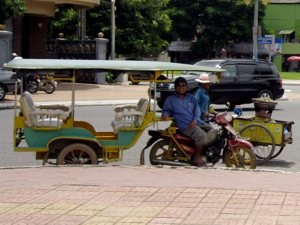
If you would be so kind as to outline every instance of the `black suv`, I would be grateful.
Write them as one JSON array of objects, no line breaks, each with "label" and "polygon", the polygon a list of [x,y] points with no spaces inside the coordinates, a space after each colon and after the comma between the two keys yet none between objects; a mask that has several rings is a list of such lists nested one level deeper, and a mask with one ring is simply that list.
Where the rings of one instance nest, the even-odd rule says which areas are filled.
[{"label": "black suv", "polygon": [[[211,103],[216,104],[225,104],[230,101],[232,108],[236,105],[251,103],[253,98],[258,98],[262,97],[266,98],[270,98],[274,100],[281,98],[284,94],[284,90],[282,86],[282,81],[276,67],[271,62],[265,61],[258,61],[246,59],[214,59],[212,60],[203,60],[196,63],[195,65],[212,67],[217,68],[221,68],[225,70],[218,79],[217,79],[215,74],[210,73],[210,76],[216,78],[212,80],[218,80],[217,82],[212,82],[210,88],[210,95]],[[157,83],[157,90],[156,97],[159,107],[162,108],[165,100],[174,90],[174,86],[173,81],[169,83]],[[188,85],[188,90],[194,92],[197,88],[199,83],[194,80],[202,73],[200,72],[189,72],[179,75],[187,79]],[[154,96],[153,89],[152,91],[152,99]]]}]

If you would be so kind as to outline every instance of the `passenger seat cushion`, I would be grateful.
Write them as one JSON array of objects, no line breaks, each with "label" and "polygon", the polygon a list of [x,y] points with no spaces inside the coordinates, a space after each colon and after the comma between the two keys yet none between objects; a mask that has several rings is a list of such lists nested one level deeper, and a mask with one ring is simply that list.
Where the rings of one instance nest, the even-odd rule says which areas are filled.
[{"label": "passenger seat cushion", "polygon": [[128,127],[140,127],[142,123],[145,114],[148,106],[148,100],[142,97],[136,105],[131,105],[125,106],[127,105],[123,105],[120,107],[115,107],[116,111],[115,118],[112,122],[111,125],[116,133],[118,129]]},{"label": "passenger seat cushion", "polygon": [[20,101],[21,109],[25,117],[25,121],[27,125],[27,126],[32,127],[30,126],[39,127],[43,126],[48,127],[48,126],[53,127],[58,127],[62,125],[64,120],[68,117],[70,113],[70,109],[66,106],[64,107],[56,105],[55,104],[52,108],[51,105],[47,106],[42,106],[40,107],[35,105],[31,96],[29,92],[25,91],[21,96]]}]

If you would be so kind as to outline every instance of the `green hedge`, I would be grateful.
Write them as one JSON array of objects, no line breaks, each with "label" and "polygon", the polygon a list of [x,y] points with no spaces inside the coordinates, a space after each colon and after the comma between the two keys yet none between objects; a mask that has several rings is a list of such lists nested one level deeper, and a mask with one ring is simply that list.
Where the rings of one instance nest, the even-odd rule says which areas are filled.
[{"label": "green hedge", "polygon": [[280,72],[281,78],[284,79],[299,80],[300,80],[300,72]]}]

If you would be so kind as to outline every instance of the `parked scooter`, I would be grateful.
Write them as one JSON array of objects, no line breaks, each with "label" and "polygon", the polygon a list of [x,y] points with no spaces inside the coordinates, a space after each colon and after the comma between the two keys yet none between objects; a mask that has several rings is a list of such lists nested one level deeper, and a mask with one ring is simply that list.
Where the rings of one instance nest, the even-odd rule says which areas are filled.
[{"label": "parked scooter", "polygon": [[38,90],[46,92],[47,94],[51,94],[56,90],[57,86],[57,82],[51,77],[47,75],[41,74],[29,74],[27,78],[27,90],[31,93],[36,93]]},{"label": "parked scooter", "polygon": [[[211,117],[211,121],[217,124],[220,128],[216,130],[212,130],[207,133],[208,137],[208,141],[205,145],[204,157],[207,158],[207,164],[212,166],[222,159],[227,167],[245,168],[252,169],[256,169],[256,157],[252,150],[252,144],[246,140],[240,138],[231,126],[232,117],[229,112],[223,112]],[[141,154],[141,164],[144,164],[144,151],[154,143],[150,151],[150,163],[153,165],[160,165],[183,166],[192,165],[194,154],[196,153],[196,149],[193,140],[179,132],[173,121],[170,126],[164,130],[149,130],[149,135],[151,136]]]}]

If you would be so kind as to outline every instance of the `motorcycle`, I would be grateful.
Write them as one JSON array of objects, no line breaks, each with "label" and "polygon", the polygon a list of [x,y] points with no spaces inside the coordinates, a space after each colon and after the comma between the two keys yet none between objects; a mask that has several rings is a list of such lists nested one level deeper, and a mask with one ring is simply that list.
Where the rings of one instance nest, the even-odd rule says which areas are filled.
[{"label": "motorcycle", "polygon": [[51,94],[56,90],[57,86],[57,82],[51,77],[47,75],[31,74],[29,74],[27,80],[27,90],[31,93],[36,93],[38,90],[46,92],[47,94]]},{"label": "motorcycle", "polygon": [[[221,128],[207,132],[208,140],[205,144],[205,148],[203,157],[205,157],[207,161],[207,165],[211,164],[213,167],[221,158],[227,167],[254,169],[256,168],[256,157],[252,150],[252,144],[248,141],[239,137],[231,125],[232,119],[232,115],[228,112],[223,112],[211,117],[211,121],[218,125]],[[153,145],[150,151],[150,163],[153,165],[160,165],[183,166],[193,165],[193,158],[196,153],[196,148],[193,140],[179,132],[173,121],[170,126],[164,130],[149,130],[148,132],[151,137],[142,151],[140,158],[140,163],[144,165],[144,150]]]}]

